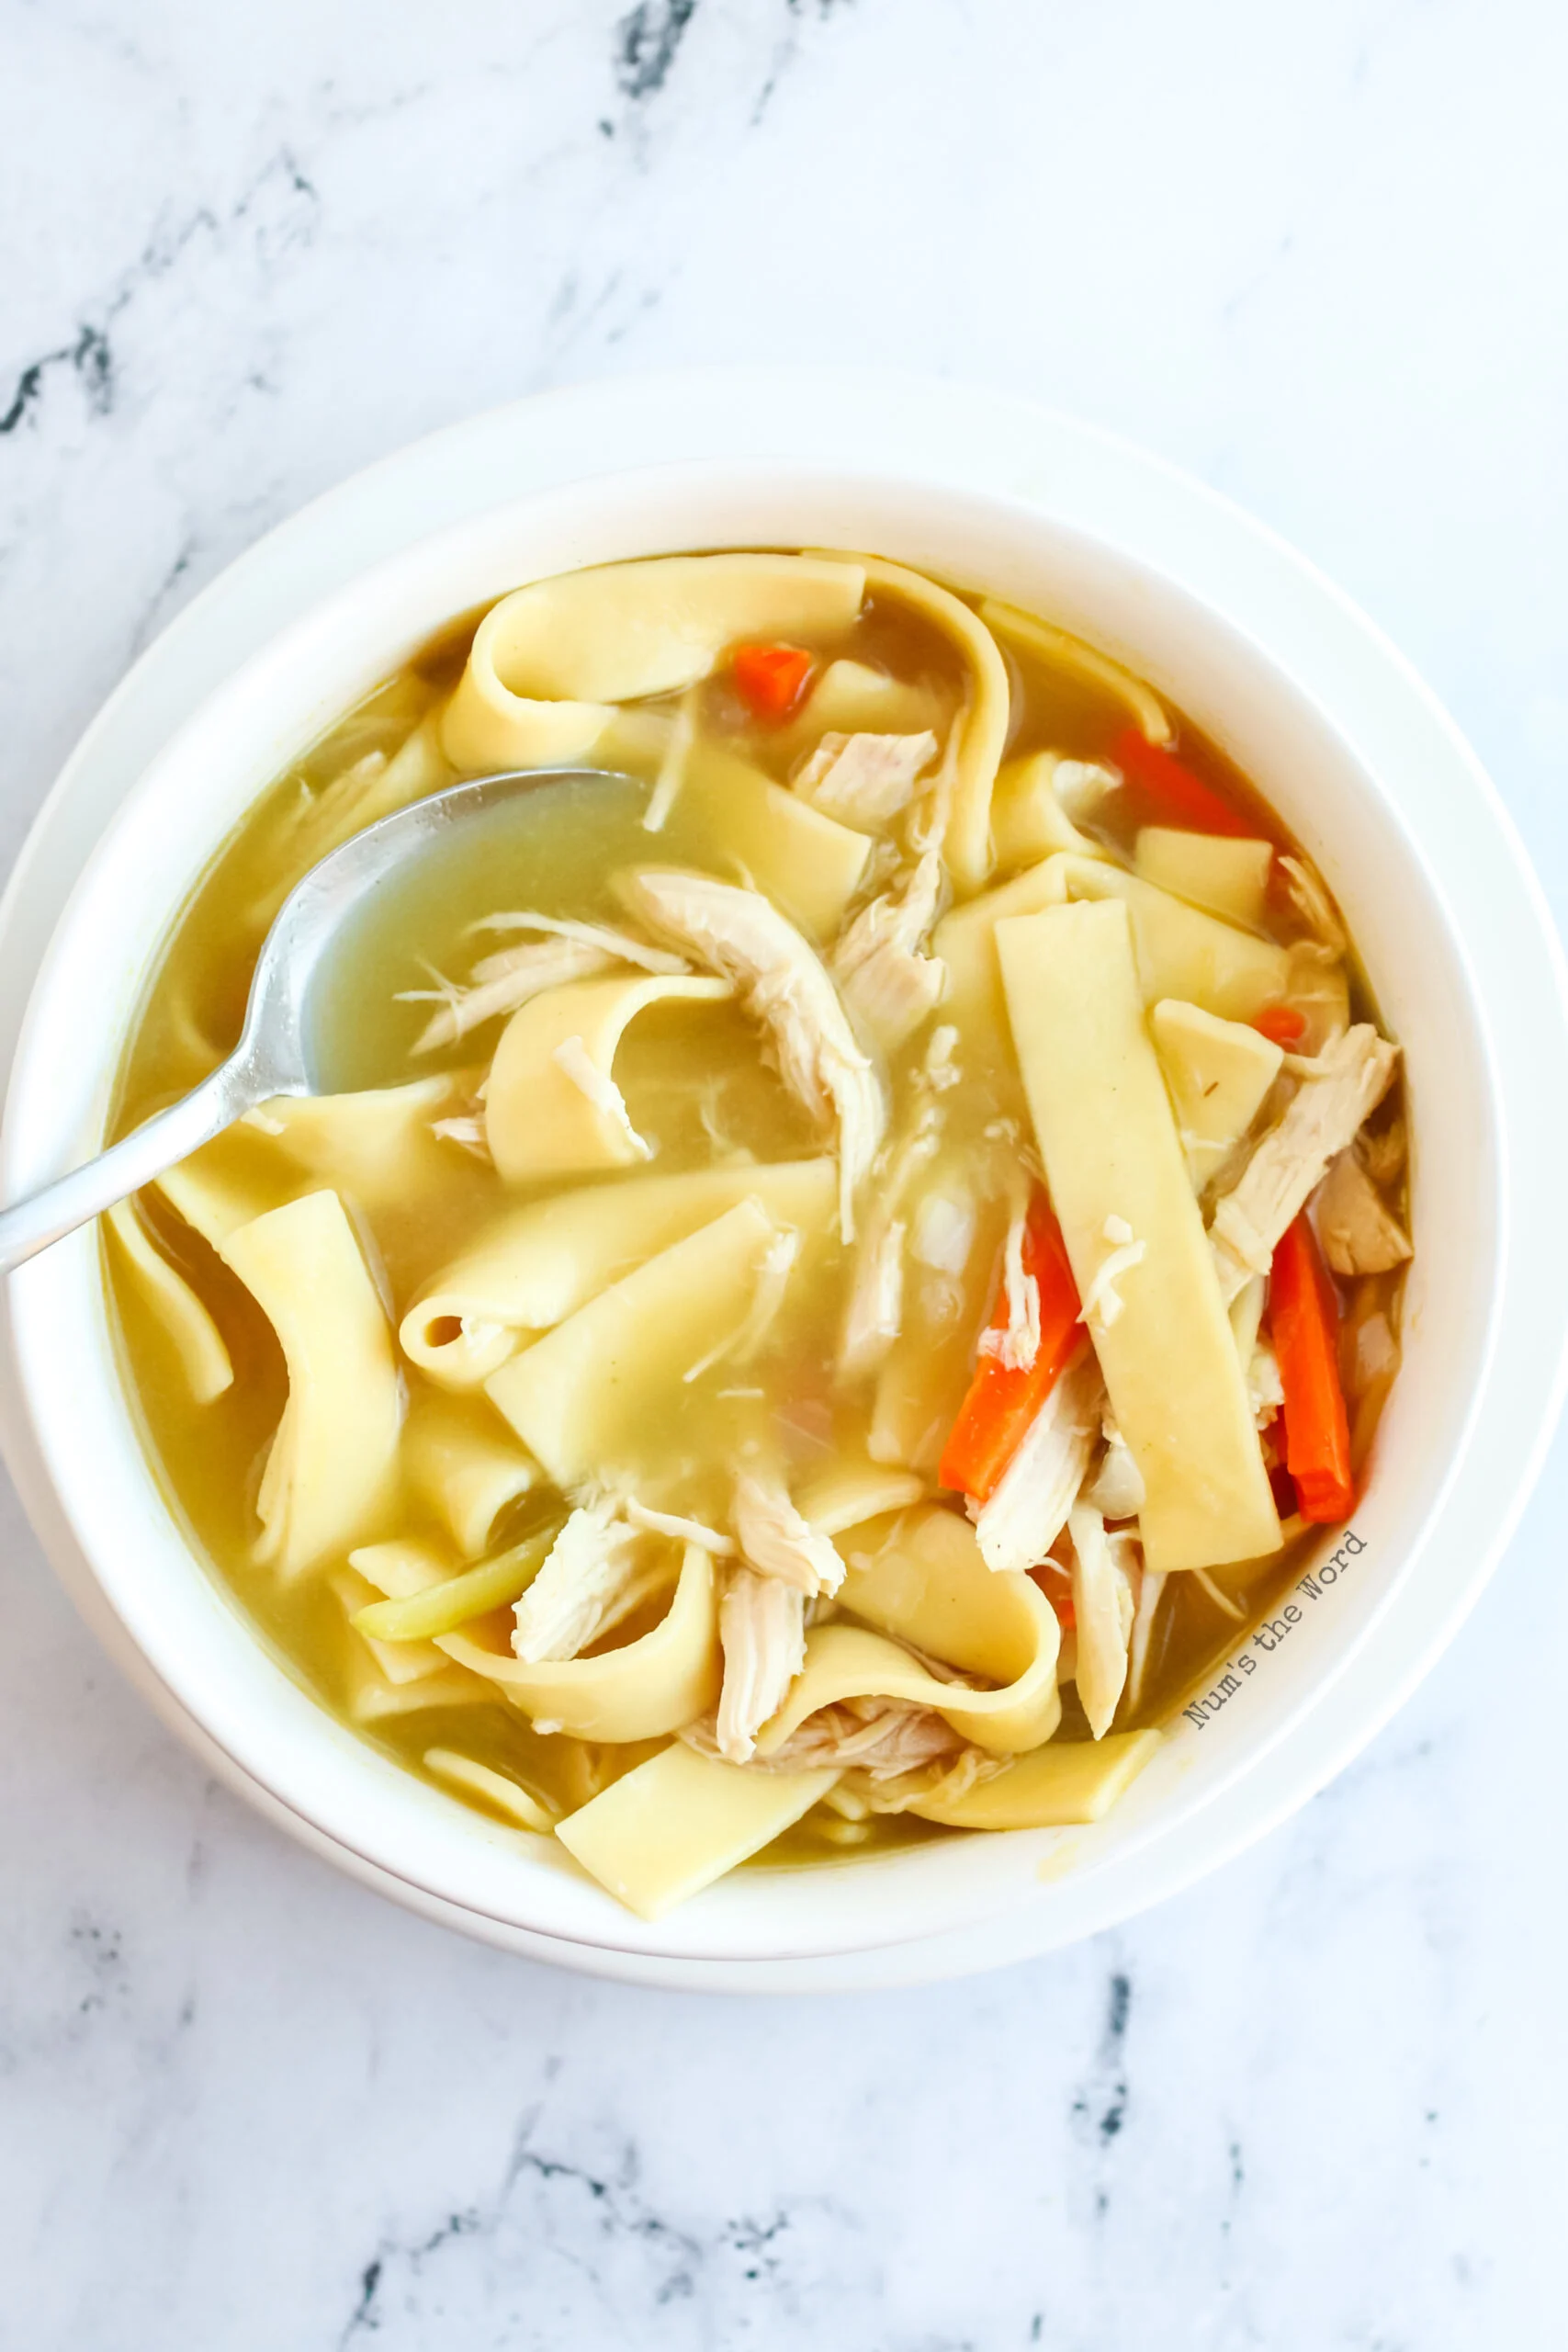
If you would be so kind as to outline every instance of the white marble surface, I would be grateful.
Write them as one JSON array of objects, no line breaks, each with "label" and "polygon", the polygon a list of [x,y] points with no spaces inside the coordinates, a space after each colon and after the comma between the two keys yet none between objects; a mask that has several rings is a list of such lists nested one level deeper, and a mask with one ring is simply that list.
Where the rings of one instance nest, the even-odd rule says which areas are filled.
[{"label": "white marble surface", "polygon": [[[1244,500],[1345,582],[1431,677],[1495,770],[1561,912],[1568,900],[1568,483],[1564,17],[1542,0],[1341,0],[1272,11],[1235,0],[475,0],[457,10],[291,0],[243,11],[181,0],[0,0],[0,856],[8,864],[60,759],[118,674],[189,594],[271,523],[348,470],[477,406],[588,374],[717,357],[887,359],[1015,387],[1126,431]],[[1568,1921],[1558,1807],[1568,1453],[1561,1448],[1505,1566],[1455,1650],[1369,1756],[1288,1828],[1187,1898],[1073,1953],[989,1979],[909,1995],[766,2004],[656,1996],[570,1979],[454,1940],[338,1880],[221,1794],[116,1679],[52,1586],[13,1500],[6,1509],[0,1653],[0,2343],[85,2352],[525,2346],[868,2346],[868,2352],[1265,2346],[1277,2352],[1408,2352],[1556,2340],[1568,2041],[1557,1980]]]}]

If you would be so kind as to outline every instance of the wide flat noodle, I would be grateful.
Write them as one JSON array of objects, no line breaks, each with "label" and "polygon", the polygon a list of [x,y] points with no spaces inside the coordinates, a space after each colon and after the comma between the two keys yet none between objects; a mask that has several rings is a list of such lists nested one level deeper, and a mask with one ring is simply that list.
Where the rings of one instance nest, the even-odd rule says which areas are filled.
[{"label": "wide flat noodle", "polygon": [[233,1370],[228,1349],[205,1304],[155,1245],[140,1217],[133,1201],[120,1202],[105,1214],[105,1225],[126,1261],[133,1280],[175,1350],[187,1388],[195,1403],[206,1404],[232,1386]]},{"label": "wide flat noodle", "polygon": [[417,1211],[421,1201],[450,1186],[454,1156],[431,1134],[431,1124],[465,1098],[469,1082],[462,1073],[449,1073],[396,1087],[323,1096],[273,1098],[157,1179],[157,1189],[188,1225],[217,1249],[240,1227],[311,1191],[327,1187],[353,1200],[373,1216]]},{"label": "wide flat noodle", "polygon": [[450,1389],[476,1389],[514,1352],[525,1336],[549,1329],[570,1317],[619,1278],[749,1197],[759,1201],[779,1226],[825,1235],[833,1214],[838,1182],[834,1161],[825,1157],[806,1160],[737,1166],[636,1178],[570,1193],[511,1212],[426,1287],[403,1317],[400,1337],[405,1353],[428,1376]]},{"label": "wide flat noodle", "polygon": [[508,1699],[538,1723],[591,1741],[625,1742],[671,1734],[713,1707],[718,1697],[721,1671],[716,1581],[713,1560],[695,1544],[687,1546],[669,1611],[660,1623],[639,1639],[595,1656],[528,1664],[462,1633],[439,1636],[437,1645],[451,1659],[496,1684]]},{"label": "wide flat noodle", "polygon": [[645,1919],[657,1920],[768,1845],[825,1796],[840,1776],[835,1768],[790,1774],[758,1772],[700,1755],[682,1742],[676,1742],[622,1778],[558,1826],[556,1835],[583,1867],[623,1904]]},{"label": "wide flat noodle", "polygon": [[491,1157],[501,1177],[512,1182],[629,1166],[649,1159],[649,1148],[632,1126],[613,1070],[626,1031],[639,1014],[657,1004],[725,1002],[732,993],[725,982],[709,978],[638,976],[585,979],[553,989],[531,1000],[512,1015],[497,1046],[485,1091],[485,1131]]},{"label": "wide flat noodle", "polygon": [[[1051,1737],[1061,1717],[1056,1679],[1060,1640],[1056,1615],[1029,1577],[986,1567],[968,1523],[955,1513],[931,1504],[841,1536],[838,1546],[852,1564],[837,1596],[840,1609],[877,1631],[834,1622],[808,1634],[806,1668],[757,1745],[762,1758],[779,1748],[796,1726],[819,1709],[851,1697],[886,1696],[933,1708],[964,1737],[998,1754],[1026,1750]],[[939,1679],[909,1651],[915,1650],[1002,1687],[975,1691]]]},{"label": "wide flat noodle", "polygon": [[263,1528],[255,1556],[289,1577],[355,1544],[385,1510],[392,1494],[402,1414],[401,1389],[385,1312],[348,1217],[336,1193],[322,1190],[273,1211],[228,1235],[220,1250],[272,1322],[284,1353],[290,1385],[256,1499]]},{"label": "wide flat noodle", "polygon": [[1001,1772],[975,1783],[963,1794],[945,1799],[939,1790],[927,1799],[916,1799],[906,1809],[944,1826],[981,1831],[1092,1824],[1103,1818],[1157,1751],[1162,1740],[1157,1730],[1110,1734],[1098,1742],[1057,1741],[1010,1762]]},{"label": "wide flat noodle", "polygon": [[998,922],[1077,900],[1121,899],[1129,906],[1143,1001],[1149,1006],[1165,997],[1189,1001],[1221,1018],[1246,1022],[1291,996],[1292,965],[1287,950],[1202,910],[1104,859],[1054,854],[977,900],[951,911],[937,927],[932,944],[948,967],[947,1009],[951,1018],[977,1034],[1006,1019],[995,948]]},{"label": "wide flat noodle", "polygon": [[871,835],[811,805],[719,744],[698,738],[685,757],[680,798],[683,812],[699,816],[712,846],[712,863],[721,870],[731,865],[816,942],[832,936],[863,880],[874,844]]},{"label": "wide flat noodle", "polygon": [[499,1520],[539,1481],[539,1465],[479,1401],[425,1393],[417,1399],[411,1412],[404,1442],[405,1464],[414,1489],[445,1523],[463,1556],[476,1559],[490,1548]]},{"label": "wide flat noodle", "polygon": [[979,616],[1003,640],[1059,669],[1064,669],[1123,705],[1148,742],[1162,747],[1170,745],[1174,732],[1168,716],[1150,688],[1131,671],[1081,639],[997,598],[982,598]]},{"label": "wide flat noodle", "polygon": [[933,1675],[895,1641],[855,1626],[834,1622],[807,1634],[805,1666],[781,1708],[757,1739],[757,1754],[762,1760],[782,1746],[799,1724],[820,1710],[852,1698],[884,1697],[933,1709],[961,1736],[998,1754],[1027,1750],[1050,1737],[1060,1718],[1054,1645],[1044,1646],[1024,1676],[999,1690],[971,1692]]},{"label": "wide flat noodle", "polygon": [[756,1200],[749,1198],[610,1287],[486,1380],[485,1392],[563,1491],[603,1479],[636,1457],[660,1404],[745,1318],[776,1226]]},{"label": "wide flat noodle", "polygon": [[710,673],[725,649],[746,638],[815,636],[846,629],[859,613],[865,578],[860,565],[780,554],[740,554],[660,558],[558,575],[502,597],[479,626],[465,671],[443,718],[442,740],[446,756],[464,773],[571,762],[589,753],[613,718],[616,703],[680,692]]},{"label": "wide flat noodle", "polygon": [[1143,1248],[1117,1279],[1115,1316],[1102,1308],[1090,1328],[1116,1421],[1146,1485],[1141,1524],[1148,1565],[1157,1571],[1203,1567],[1277,1551],[1280,1533],[1214,1264],[1187,1171],[1172,1109],[1143,1013],[1128,910],[1113,902],[1065,907],[1002,922],[997,935],[1013,1037],[1045,1175],[1081,1298],[1092,1299],[1102,1266],[1116,1249]]},{"label": "wide flat noodle", "polygon": [[968,699],[953,723],[936,790],[947,794],[946,825],[941,844],[954,888],[962,897],[981,889],[991,867],[990,813],[992,793],[1006,742],[1010,718],[1010,692],[1005,662],[988,628],[961,599],[915,571],[876,559],[863,565],[866,589],[908,605],[951,639],[962,656],[969,683]]}]

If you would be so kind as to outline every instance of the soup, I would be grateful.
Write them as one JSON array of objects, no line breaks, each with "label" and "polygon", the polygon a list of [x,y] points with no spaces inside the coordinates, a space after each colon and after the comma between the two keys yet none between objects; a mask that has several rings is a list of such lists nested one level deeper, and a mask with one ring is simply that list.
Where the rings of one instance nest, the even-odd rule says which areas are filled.
[{"label": "soup", "polygon": [[121,1074],[122,1129],[188,1088],[233,1045],[261,940],[293,882],[365,824],[469,774],[537,769],[540,782],[436,845],[344,940],[313,1041],[327,1092],[268,1103],[107,1220],[107,1261],[123,1359],[152,1455],[191,1540],[288,1670],[384,1753],[524,1838],[553,1838],[616,1898],[651,1918],[752,1858],[830,1860],[914,1838],[1099,1819],[1145,1766],[1190,1685],[1298,1574],[1303,1548],[1349,1513],[1398,1362],[1406,1158],[1398,1073],[1329,892],[1249,780],[1134,675],[1046,621],[873,559],[740,552],[630,562],[536,583],[458,623],[348,715],[262,798],[193,895],[150,991]]}]

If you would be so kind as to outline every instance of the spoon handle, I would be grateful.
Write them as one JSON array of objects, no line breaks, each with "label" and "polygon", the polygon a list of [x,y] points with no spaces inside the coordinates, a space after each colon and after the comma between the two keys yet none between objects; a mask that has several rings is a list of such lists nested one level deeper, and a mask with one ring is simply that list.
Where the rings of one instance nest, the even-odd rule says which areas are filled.
[{"label": "spoon handle", "polygon": [[254,1063],[243,1047],[187,1094],[94,1159],[0,1213],[0,1274],[6,1273],[51,1244],[148,1183],[223,1130],[271,1089],[259,1089]]}]

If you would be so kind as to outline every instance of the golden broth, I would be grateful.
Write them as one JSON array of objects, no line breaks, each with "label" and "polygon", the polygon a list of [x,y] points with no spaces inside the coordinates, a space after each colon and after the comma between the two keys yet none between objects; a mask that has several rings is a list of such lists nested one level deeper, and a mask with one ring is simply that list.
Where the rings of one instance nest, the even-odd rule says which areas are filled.
[{"label": "golden broth", "polygon": [[[434,852],[408,885],[381,899],[351,943],[316,1036],[324,1089],[338,1091],[390,1086],[425,1071],[482,1069],[494,1030],[410,1059],[434,1003],[400,1001],[473,956],[472,925],[507,908],[617,923],[610,876],[651,855],[736,878],[694,808],[677,797],[664,831],[651,843],[641,819],[659,759],[648,733],[627,724],[600,755],[644,780],[632,784],[547,783]],[[330,1577],[284,1582],[253,1559],[260,1470],[288,1392],[281,1354],[265,1315],[212,1250],[151,1193],[141,1205],[161,1246],[209,1309],[234,1362],[234,1385],[210,1404],[193,1404],[162,1325],[115,1250],[106,1257],[125,1372],[152,1462],[200,1555],[286,1667],[326,1705],[344,1712],[356,1636]],[[370,753],[391,754],[457,679],[477,616],[469,615],[349,713],[263,797],[216,859],[173,929],[120,1075],[116,1128],[124,1131],[191,1086],[237,1038],[254,959],[273,910],[304,867],[299,821],[331,781]],[[722,1363],[670,1395],[638,1433],[631,1467],[655,1489],[683,1465],[682,1508],[722,1513],[728,1467],[766,1432],[796,1475],[865,1440],[870,1403],[834,1382],[845,1255],[836,1243],[811,1252],[758,1363],[740,1372]],[[765,1161],[809,1156],[821,1143],[760,1051],[756,1027],[730,1003],[662,1007],[630,1034],[616,1065],[633,1124],[656,1146],[660,1170],[697,1167],[736,1153]],[[650,1752],[651,1743],[613,1748],[536,1732],[519,1710],[501,1701],[390,1715],[355,1728],[416,1773],[432,1747],[457,1748],[571,1809]],[[426,1280],[518,1194],[456,1143],[440,1193],[376,1214],[373,1234],[397,1316]],[[999,1258],[1004,1217],[993,1202],[991,1269],[981,1295],[955,1297],[953,1284],[917,1280],[897,1355],[908,1367],[909,1409],[945,1428],[964,1397]],[[1044,661],[1010,651],[1013,753],[1048,747],[1101,759],[1128,722],[1121,703]],[[1159,1723],[1245,1630],[1193,1577],[1169,1577],[1140,1708],[1117,1724]],[[869,663],[925,690],[950,717],[963,690],[952,648],[937,631],[890,599],[872,597],[854,627],[813,650]],[[1023,1142],[1021,1092],[1002,1039],[946,1098],[942,1153],[999,1163]],[[696,695],[696,725],[783,782],[807,746],[799,722],[760,726],[721,675]],[[770,1852],[819,1858],[938,1832],[906,1815],[850,1824],[820,1806]],[[1290,844],[1256,790],[1193,728],[1179,724],[1181,759],[1259,834]],[[1241,1589],[1248,1622],[1271,1611],[1321,1531],[1309,1529]],[[1403,1275],[1372,1277],[1347,1292],[1347,1340],[1375,1307],[1396,1318]],[[922,1030],[888,1067],[895,1102],[911,1098],[929,1040]],[[408,1485],[387,1532],[435,1534],[430,1509]],[[1354,1409],[1358,1461],[1368,1448],[1386,1379]],[[539,1521],[548,1506],[525,1498],[509,1534]],[[412,1364],[402,1368],[412,1405],[430,1391]],[[1087,1736],[1070,1690],[1066,1736]],[[1301,926],[1282,912],[1269,919],[1282,940]],[[645,1629],[636,1618],[612,1636],[617,1644]]]}]

